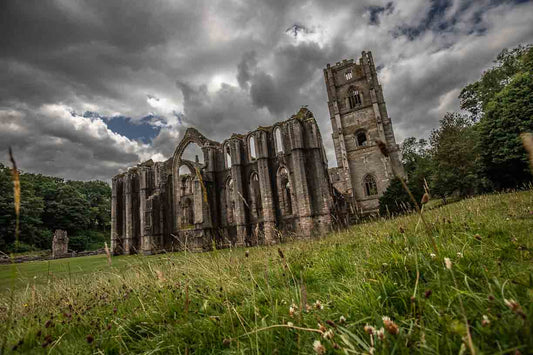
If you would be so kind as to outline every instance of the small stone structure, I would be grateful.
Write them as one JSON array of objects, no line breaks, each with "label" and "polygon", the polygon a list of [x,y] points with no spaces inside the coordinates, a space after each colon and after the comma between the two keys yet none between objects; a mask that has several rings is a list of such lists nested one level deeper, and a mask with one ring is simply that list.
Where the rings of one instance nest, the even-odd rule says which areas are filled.
[{"label": "small stone structure", "polygon": [[52,258],[59,258],[67,256],[68,252],[68,243],[69,239],[67,235],[67,231],[57,229],[54,233],[54,235],[52,243]]},{"label": "small stone structure", "polygon": [[[404,175],[400,152],[395,141],[391,120],[388,116],[382,91],[370,51],[363,53],[358,63],[353,60],[344,60],[324,69],[334,146],[338,166],[329,169],[318,125],[311,111],[304,108],[287,120],[243,134],[234,134],[222,142],[210,140],[194,128],[188,128],[175,150],[174,155],[164,162],[146,161],[112,178],[111,235],[111,248],[114,254],[151,253],[166,250],[208,250],[215,247],[273,244],[282,241],[280,236],[290,234],[305,238],[323,234],[335,223],[346,224],[359,216],[378,212],[379,200],[395,174]],[[185,159],[183,154],[188,145],[196,145],[202,152],[203,161]],[[390,153],[388,157],[382,156],[376,140],[384,141]]]}]

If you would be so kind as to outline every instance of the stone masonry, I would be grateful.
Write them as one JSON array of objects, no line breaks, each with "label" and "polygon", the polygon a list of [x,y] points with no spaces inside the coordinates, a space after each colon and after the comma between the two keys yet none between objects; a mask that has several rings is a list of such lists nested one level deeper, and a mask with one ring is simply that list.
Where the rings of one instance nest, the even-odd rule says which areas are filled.
[{"label": "stone masonry", "polygon": [[[371,52],[362,52],[362,56],[358,63],[353,60],[344,60],[332,66],[328,64],[324,70],[324,74],[328,97],[328,104],[333,131],[332,135],[338,167],[329,170],[332,182],[336,190],[345,197],[352,213],[359,215],[378,212],[379,206],[379,199],[387,188],[395,174],[404,175],[403,166],[401,162],[401,154],[395,140],[391,119],[388,115],[381,86],[379,83]],[[390,157],[383,157],[376,143],[378,139],[386,144],[390,153]]]},{"label": "stone masonry", "polygon": [[[287,120],[243,134],[234,134],[223,142],[212,141],[193,128],[188,128],[171,158],[163,162],[145,161],[112,178],[112,209],[111,247],[114,254],[153,253],[162,251],[187,250],[199,251],[231,246],[240,246],[279,243],[290,235],[307,238],[325,233],[336,223],[341,225],[349,222],[353,216],[375,213],[379,206],[379,198],[386,189],[395,173],[404,175],[400,156],[370,51],[363,53],[359,63],[345,60],[324,69],[335,151],[338,167],[329,169],[319,129],[312,112],[304,108]],[[189,145],[196,145],[201,149],[203,159],[188,160],[182,156]],[[381,140],[386,143],[391,153],[389,158],[382,157],[375,140]]]},{"label": "stone masonry", "polygon": [[[333,208],[332,189],[328,176],[327,163],[320,133],[316,122],[310,110],[303,109],[286,121],[267,127],[261,127],[245,135],[235,134],[221,143],[209,140],[194,128],[188,128],[172,157],[164,162],[147,161],[112,178],[112,249],[115,254],[143,253],[147,254],[164,250],[181,250],[185,249],[198,251],[210,249],[215,245],[221,247],[279,243],[284,236],[293,234],[303,238],[324,233],[330,229]],[[196,144],[202,149],[204,163],[183,159],[182,154],[189,144]]]},{"label": "stone masonry", "polygon": [[63,230],[55,230],[52,242],[52,258],[60,258],[66,256],[68,252],[68,245],[69,239],[67,235],[67,232]]}]

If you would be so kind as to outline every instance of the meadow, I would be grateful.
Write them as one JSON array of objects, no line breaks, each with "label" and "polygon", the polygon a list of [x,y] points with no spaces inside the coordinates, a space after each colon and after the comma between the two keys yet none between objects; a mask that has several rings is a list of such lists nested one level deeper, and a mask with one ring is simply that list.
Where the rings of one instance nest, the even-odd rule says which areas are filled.
[{"label": "meadow", "polygon": [[532,321],[533,317],[533,191],[481,196],[425,211],[426,229],[417,214],[359,224],[314,240],[298,240],[276,246],[217,250],[206,253],[185,252],[150,256],[113,256],[110,266],[105,255],[0,266],[0,318],[3,329],[0,339],[6,352],[56,353],[65,354],[114,353],[244,353],[344,353],[348,354],[371,353],[495,353],[504,354],[533,353]]}]

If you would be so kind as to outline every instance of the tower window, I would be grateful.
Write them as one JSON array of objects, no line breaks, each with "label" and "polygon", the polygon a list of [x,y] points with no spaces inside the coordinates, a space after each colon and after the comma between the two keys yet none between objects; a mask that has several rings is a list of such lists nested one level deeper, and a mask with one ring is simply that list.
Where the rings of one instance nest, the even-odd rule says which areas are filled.
[{"label": "tower window", "polygon": [[364,183],[365,195],[368,197],[373,196],[378,194],[377,186],[375,178],[371,175],[366,175],[364,179]]},{"label": "tower window", "polygon": [[367,141],[367,136],[366,132],[362,130],[363,131],[358,131],[356,134],[356,143],[358,147],[362,147],[367,145],[368,139]]},{"label": "tower window", "polygon": [[352,71],[350,70],[346,72],[345,75],[346,80],[348,80],[352,79]]},{"label": "tower window", "polygon": [[356,107],[357,106],[361,105],[362,101],[361,100],[361,96],[359,92],[355,88],[351,87],[350,88],[348,91],[348,101],[350,109],[352,109]]}]

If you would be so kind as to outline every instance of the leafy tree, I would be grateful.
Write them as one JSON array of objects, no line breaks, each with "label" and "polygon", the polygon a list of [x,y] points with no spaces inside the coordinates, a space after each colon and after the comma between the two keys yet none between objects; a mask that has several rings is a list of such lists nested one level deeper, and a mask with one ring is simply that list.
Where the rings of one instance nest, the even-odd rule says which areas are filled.
[{"label": "leafy tree", "polygon": [[[424,186],[425,182],[430,179],[431,173],[431,158],[427,141],[423,139],[418,140],[414,137],[409,137],[404,140],[401,147],[404,168],[408,179],[407,184],[417,202],[420,201],[425,191]],[[414,208],[412,201],[410,197],[403,187],[399,179],[395,178],[391,182],[388,188],[380,199],[380,214],[385,215],[403,213]]]},{"label": "leafy tree", "polygon": [[523,147],[520,137],[521,132],[533,132],[533,71],[528,71],[515,75],[510,83],[487,104],[485,116],[480,123],[481,139],[480,143],[485,174],[494,183],[497,188],[512,188],[529,182],[532,178],[528,163],[527,153]]},{"label": "leafy tree", "polygon": [[433,161],[432,168],[433,172],[431,182],[431,187],[433,195],[444,197],[454,194],[461,196],[468,196],[480,192],[485,189],[485,182],[479,173],[480,156],[478,150],[478,144],[479,134],[472,119],[467,116],[456,113],[447,113],[440,122],[440,127],[432,131],[430,138],[432,161]]},{"label": "leafy tree", "polygon": [[464,87],[459,95],[461,109],[468,111],[472,116],[473,120],[477,121],[481,119],[488,103],[509,83],[514,75],[524,70],[526,63],[522,60],[525,54],[531,55],[532,45],[520,46],[510,50],[504,49],[498,54],[493,67],[483,73],[481,79]]}]

